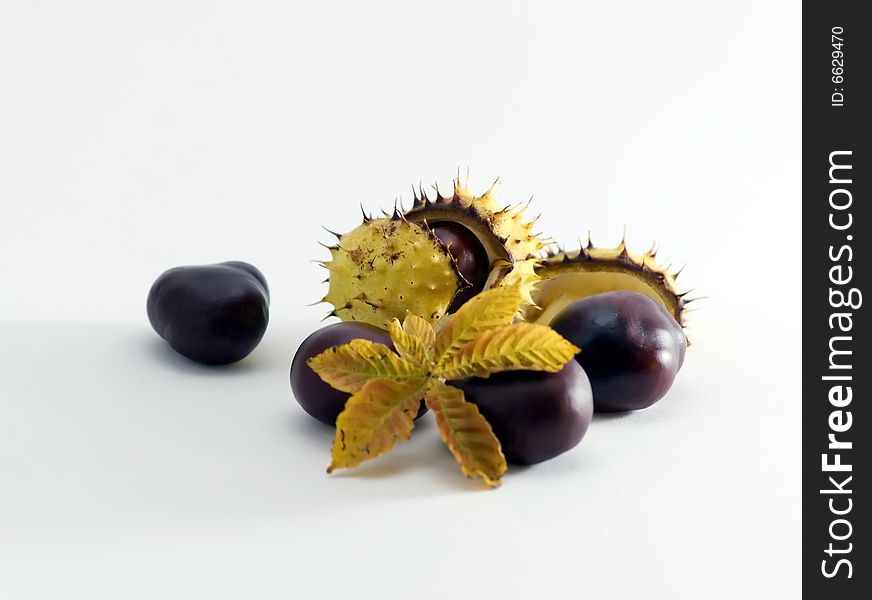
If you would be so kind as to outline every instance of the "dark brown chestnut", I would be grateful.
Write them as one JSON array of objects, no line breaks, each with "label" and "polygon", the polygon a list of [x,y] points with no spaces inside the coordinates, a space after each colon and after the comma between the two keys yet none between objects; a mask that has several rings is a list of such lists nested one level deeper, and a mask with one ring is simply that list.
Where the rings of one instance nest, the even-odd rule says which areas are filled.
[{"label": "dark brown chestnut", "polygon": [[514,464],[526,465],[538,463],[555,457],[573,448],[581,441],[591,420],[593,407],[590,383],[583,369],[574,361],[570,361],[557,373],[533,371],[511,371],[494,374],[487,378],[471,378],[449,382],[463,390],[467,400],[476,404],[498,438],[507,461]]},{"label": "dark brown chestnut", "polygon": [[432,224],[432,232],[445,246],[453,258],[459,272],[469,286],[459,290],[449,307],[448,312],[453,312],[474,296],[482,291],[486,282],[489,272],[489,264],[487,252],[473,233],[464,227],[455,223],[446,222]]},{"label": "dark brown chestnut", "polygon": [[190,359],[204,364],[221,365],[239,361],[253,351],[265,333],[269,318],[269,291],[263,274],[251,264],[237,261],[216,264],[178,267],[168,270],[159,276],[150,289],[147,301],[147,314],[153,329],[177,352]]},{"label": "dark brown chestnut", "polygon": [[[334,426],[336,419],[344,408],[350,394],[337,390],[325,382],[312,370],[306,361],[331,347],[341,345],[355,339],[364,339],[394,348],[387,332],[371,325],[355,322],[342,322],[329,325],[312,333],[302,342],[294,356],[290,371],[291,388],[295,398],[302,408],[311,416],[327,425]],[[417,419],[428,411],[422,401]]]},{"label": "dark brown chestnut", "polygon": [[660,304],[646,295],[636,292],[620,290],[589,296],[567,306],[550,323],[551,327],[582,350],[575,358],[588,375],[593,392],[594,409],[599,412],[630,411],[649,407],[663,397],[670,388],[684,360],[687,342],[682,328]]}]

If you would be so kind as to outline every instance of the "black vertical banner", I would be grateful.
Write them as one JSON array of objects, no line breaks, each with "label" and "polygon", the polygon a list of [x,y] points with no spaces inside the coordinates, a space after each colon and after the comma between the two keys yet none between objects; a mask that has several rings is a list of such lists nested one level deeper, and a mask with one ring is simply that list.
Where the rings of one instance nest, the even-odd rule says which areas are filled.
[{"label": "black vertical banner", "polygon": [[847,599],[868,598],[872,584],[872,536],[869,531],[872,474],[869,469],[869,448],[872,443],[872,362],[869,358],[872,335],[869,328],[870,268],[869,238],[872,234],[872,217],[867,205],[872,201],[872,156],[870,149],[872,98],[870,94],[872,22],[860,14],[870,8],[866,2],[803,2],[803,165],[803,241],[798,255],[803,262],[803,368],[803,590],[808,598]]}]

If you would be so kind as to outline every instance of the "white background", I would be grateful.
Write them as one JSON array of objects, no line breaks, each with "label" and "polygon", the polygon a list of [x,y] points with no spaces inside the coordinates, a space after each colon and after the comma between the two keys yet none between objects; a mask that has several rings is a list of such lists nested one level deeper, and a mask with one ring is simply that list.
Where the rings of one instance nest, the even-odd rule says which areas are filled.
[{"label": "white background", "polygon": [[[372,2],[107,2],[0,2],[0,597],[6,598],[594,598],[798,598],[800,573],[800,12],[799,2]],[[323,225],[344,232],[359,222],[360,204],[373,212],[410,198],[411,184],[448,184],[458,167],[471,169],[471,184],[479,191],[499,176],[506,204],[532,199],[541,229],[571,247],[591,229],[595,243],[615,244],[626,225],[631,248],[644,251],[656,238],[664,258],[688,263],[682,282],[707,297],[692,316],[688,360],[669,396],[645,412],[597,419],[578,448],[538,467],[511,470],[499,491],[485,491],[462,477],[430,421],[420,425],[412,441],[355,472],[326,476],[332,432],[305,416],[290,394],[286,373],[295,349],[328,309],[304,306],[322,296]],[[149,285],[166,267],[232,259],[249,260],[264,271],[273,291],[271,326],[260,348],[236,367],[208,370],[174,355],[148,327],[144,306]]]}]

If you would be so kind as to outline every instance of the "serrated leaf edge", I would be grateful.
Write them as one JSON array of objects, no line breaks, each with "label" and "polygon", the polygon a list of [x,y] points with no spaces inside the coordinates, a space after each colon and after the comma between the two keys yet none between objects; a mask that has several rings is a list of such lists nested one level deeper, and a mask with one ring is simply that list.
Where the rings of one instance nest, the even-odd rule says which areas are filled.
[{"label": "serrated leaf edge", "polygon": [[[462,390],[445,384],[437,380],[432,380],[428,386],[425,395],[425,403],[435,416],[441,439],[446,444],[460,466],[462,473],[469,478],[481,477],[487,486],[492,488],[500,485],[500,478],[508,468],[498,439],[493,432],[492,428],[475,404],[466,401]],[[470,435],[475,433],[484,437],[475,444],[480,448],[484,448],[493,452],[494,456],[490,457],[494,465],[494,470],[487,470],[481,463],[487,462],[489,458],[478,458],[469,452],[469,442],[462,442],[459,433]],[[453,418],[448,413],[459,408],[466,409],[467,415]],[[469,423],[463,430],[451,421],[462,419]],[[449,406],[448,402],[453,402],[455,406]]]}]

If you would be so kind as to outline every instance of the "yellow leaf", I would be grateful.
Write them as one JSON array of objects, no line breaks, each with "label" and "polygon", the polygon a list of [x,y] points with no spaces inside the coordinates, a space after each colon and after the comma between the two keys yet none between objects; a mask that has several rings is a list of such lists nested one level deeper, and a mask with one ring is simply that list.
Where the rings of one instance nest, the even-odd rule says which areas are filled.
[{"label": "yellow leaf", "polygon": [[366,382],[375,379],[388,379],[399,381],[410,378],[419,377],[423,374],[418,366],[400,357],[385,345],[362,339],[355,339],[345,344],[329,348],[318,355],[309,359],[308,364],[323,380],[336,389],[349,393],[354,393],[360,390]]},{"label": "yellow leaf", "polygon": [[435,332],[433,326],[426,320],[414,314],[408,314],[405,318],[403,324],[403,330],[409,335],[421,340],[422,344],[426,347],[427,351],[432,353],[435,342]]},{"label": "yellow leaf", "polygon": [[414,420],[429,378],[420,377],[401,381],[382,379],[370,380],[356,393],[349,398],[343,411],[337,418],[335,439],[332,451],[332,461],[327,470],[328,474],[338,468],[349,468],[387,452],[400,440],[409,440],[414,424]]},{"label": "yellow leaf", "polygon": [[439,333],[436,339],[435,357],[437,365],[469,342],[481,331],[505,326],[511,324],[520,307],[521,301],[521,292],[517,285],[494,288],[481,293],[469,300],[453,315],[445,326]]},{"label": "yellow leaf", "polygon": [[456,379],[472,376],[485,377],[492,373],[509,370],[531,370],[557,372],[579,352],[578,348],[548,326],[526,323],[516,324],[480,332],[462,347],[441,361],[435,374],[448,379]]},{"label": "yellow leaf", "polygon": [[394,345],[401,357],[413,363],[428,369],[433,360],[433,348],[435,341],[435,333],[431,324],[422,318],[408,313],[401,327],[398,320],[394,319],[389,326],[389,332]]},{"label": "yellow leaf", "polygon": [[466,401],[462,390],[433,380],[427,389],[425,397],[426,405],[435,415],[441,438],[446,443],[459,464],[464,475],[470,478],[481,476],[490,488],[500,485],[500,477],[505,473],[507,466],[498,440],[494,434],[492,428],[480,413],[476,405]]}]

